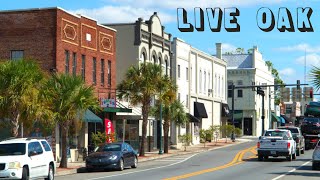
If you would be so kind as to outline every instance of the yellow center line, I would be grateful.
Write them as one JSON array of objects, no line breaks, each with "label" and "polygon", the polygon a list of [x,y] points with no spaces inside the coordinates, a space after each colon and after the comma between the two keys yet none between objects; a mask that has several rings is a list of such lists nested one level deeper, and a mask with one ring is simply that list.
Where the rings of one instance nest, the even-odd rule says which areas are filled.
[{"label": "yellow center line", "polygon": [[166,180],[174,180],[188,178],[194,176],[200,175],[206,173],[215,171],[223,169],[236,165],[240,164],[244,162],[243,160],[243,156],[244,156],[246,152],[249,152],[255,148],[255,146],[239,151],[233,159],[232,161],[224,165],[212,168],[202,170],[186,174],[169,178],[163,179]]}]

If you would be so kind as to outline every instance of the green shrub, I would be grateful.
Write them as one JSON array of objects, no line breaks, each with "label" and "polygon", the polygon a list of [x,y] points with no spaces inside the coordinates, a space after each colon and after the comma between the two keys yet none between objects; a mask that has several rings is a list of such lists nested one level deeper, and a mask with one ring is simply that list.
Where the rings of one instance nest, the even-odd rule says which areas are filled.
[{"label": "green shrub", "polygon": [[184,149],[184,151],[186,151],[186,147],[191,143],[192,138],[191,134],[186,134],[184,135],[179,135],[179,137],[178,137],[180,142],[183,143]]}]

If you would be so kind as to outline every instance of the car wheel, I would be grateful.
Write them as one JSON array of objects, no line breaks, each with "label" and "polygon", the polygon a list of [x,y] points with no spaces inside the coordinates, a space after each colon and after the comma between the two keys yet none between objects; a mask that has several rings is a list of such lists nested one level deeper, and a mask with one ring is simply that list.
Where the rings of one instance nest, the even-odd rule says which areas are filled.
[{"label": "car wheel", "polygon": [[296,160],[296,153],[292,154],[292,159],[295,160]]},{"label": "car wheel", "polygon": [[264,156],[264,160],[268,160],[269,157],[268,156]]},{"label": "car wheel", "polygon": [[138,160],[136,156],[134,159],[134,164],[130,167],[134,168],[137,168],[138,164]]},{"label": "car wheel", "polygon": [[22,176],[22,180],[29,180],[29,172],[27,167],[23,167]]},{"label": "car wheel", "polygon": [[285,158],[289,161],[292,161],[292,155],[290,153],[290,155]]},{"label": "car wheel", "polygon": [[315,163],[312,163],[312,170],[316,170],[316,166]]},{"label": "car wheel", "polygon": [[300,156],[300,150],[301,152],[300,147],[298,150],[297,148],[296,155],[296,156]]},{"label": "car wheel", "polygon": [[122,158],[121,158],[118,163],[118,169],[119,171],[123,171],[124,167],[124,163]]},{"label": "car wheel", "polygon": [[47,180],[54,180],[54,173],[53,166],[51,165],[49,165],[48,177],[44,179]]},{"label": "car wheel", "polygon": [[263,160],[263,156],[262,155],[258,155],[258,161],[262,161]]}]

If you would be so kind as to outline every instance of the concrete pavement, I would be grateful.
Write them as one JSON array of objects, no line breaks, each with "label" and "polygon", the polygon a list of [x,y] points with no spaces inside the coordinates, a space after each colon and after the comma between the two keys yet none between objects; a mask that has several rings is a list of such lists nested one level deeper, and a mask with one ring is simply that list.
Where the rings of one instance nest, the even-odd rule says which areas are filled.
[{"label": "concrete pavement", "polygon": [[[205,146],[202,144],[195,145],[191,146],[188,146],[186,151],[178,149],[170,149],[168,154],[164,154],[160,155],[159,156],[158,151],[150,152],[146,152],[145,156],[143,157],[139,156],[138,159],[139,162],[143,162],[158,159],[187,154],[191,154],[208,151],[212,150],[226,147],[246,142],[255,141],[257,140],[257,137],[240,137],[242,138],[237,138],[235,142],[232,142],[229,138],[227,142],[226,143],[225,139],[220,139],[216,142],[207,142]],[[69,161],[68,166],[68,168],[57,168],[57,171],[56,176],[60,176],[72,174],[85,171],[85,163],[83,162],[74,162],[70,163]],[[59,167],[59,163],[57,163],[57,167]]]}]

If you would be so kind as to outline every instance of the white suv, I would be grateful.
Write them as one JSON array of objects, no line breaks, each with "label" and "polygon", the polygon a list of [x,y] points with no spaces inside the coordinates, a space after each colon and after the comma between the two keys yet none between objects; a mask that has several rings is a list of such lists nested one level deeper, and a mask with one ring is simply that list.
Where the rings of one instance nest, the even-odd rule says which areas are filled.
[{"label": "white suv", "polygon": [[54,180],[54,174],[56,170],[56,166],[54,160],[53,154],[50,146],[45,139],[23,138],[16,138],[0,141],[0,179],[20,179],[27,180],[30,178],[44,178],[50,180]]}]

